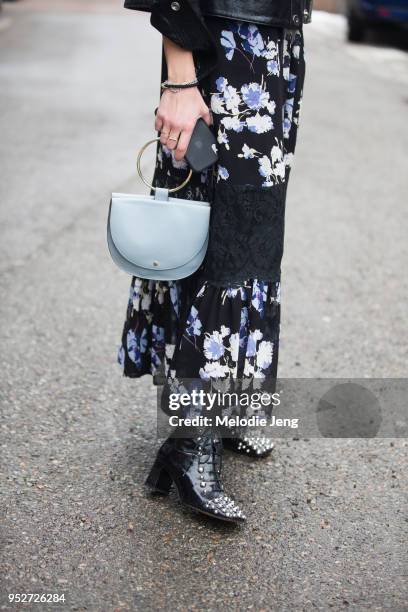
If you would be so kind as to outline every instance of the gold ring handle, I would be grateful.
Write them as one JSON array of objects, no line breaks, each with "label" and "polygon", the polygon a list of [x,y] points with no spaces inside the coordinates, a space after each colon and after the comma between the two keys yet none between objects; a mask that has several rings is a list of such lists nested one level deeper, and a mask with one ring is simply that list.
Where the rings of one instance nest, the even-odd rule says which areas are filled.
[{"label": "gold ring handle", "polygon": [[[141,170],[141,158],[143,153],[148,146],[160,140],[160,138],[156,138],[151,140],[150,140],[143,145],[139,151],[137,158],[137,171],[141,179],[145,185],[154,190],[157,188],[148,182],[144,177]],[[169,189],[169,193],[178,191],[187,185],[192,175],[192,169],[190,168],[187,178],[178,186],[173,188]]]}]

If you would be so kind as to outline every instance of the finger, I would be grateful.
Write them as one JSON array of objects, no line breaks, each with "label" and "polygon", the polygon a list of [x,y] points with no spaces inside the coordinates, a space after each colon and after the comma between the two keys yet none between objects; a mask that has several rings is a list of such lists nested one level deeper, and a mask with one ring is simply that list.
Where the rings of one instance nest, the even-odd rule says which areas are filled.
[{"label": "finger", "polygon": [[176,149],[178,141],[180,135],[180,131],[173,128],[172,129],[167,140],[167,147],[170,149]]},{"label": "finger", "polygon": [[161,132],[161,131],[163,127],[163,121],[160,116],[155,118],[155,124],[154,124],[156,132]]},{"label": "finger", "polygon": [[207,125],[210,126],[211,126],[213,122],[211,113],[209,109],[207,109],[207,110],[202,116],[202,117]]},{"label": "finger", "polygon": [[192,130],[183,130],[180,135],[175,153],[175,158],[178,162],[179,161],[184,157],[189,143],[191,138]]},{"label": "finger", "polygon": [[170,133],[170,128],[169,124],[165,121],[164,120],[160,133],[160,141],[162,145],[167,145],[169,133]]}]

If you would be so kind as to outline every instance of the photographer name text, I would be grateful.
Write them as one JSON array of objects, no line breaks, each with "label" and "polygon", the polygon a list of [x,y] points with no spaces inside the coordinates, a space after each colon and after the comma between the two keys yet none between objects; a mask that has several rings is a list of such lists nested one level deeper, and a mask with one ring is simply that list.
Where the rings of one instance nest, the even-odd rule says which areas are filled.
[{"label": "photographer name text", "polygon": [[213,417],[205,416],[198,416],[190,418],[183,418],[175,415],[168,418],[169,425],[173,427],[213,427],[214,425],[217,427],[285,427],[293,429],[297,429],[299,424],[299,418],[280,418],[272,415],[269,419],[255,415],[249,417],[231,416],[218,416]]}]

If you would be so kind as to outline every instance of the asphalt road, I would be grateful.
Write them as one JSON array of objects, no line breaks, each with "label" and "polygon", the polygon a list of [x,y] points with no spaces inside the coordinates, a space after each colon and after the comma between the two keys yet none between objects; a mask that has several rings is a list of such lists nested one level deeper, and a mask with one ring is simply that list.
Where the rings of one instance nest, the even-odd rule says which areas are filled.
[{"label": "asphalt road", "polygon": [[[46,604],[9,605],[7,593],[65,593],[66,603],[60,609],[105,611],[140,610],[216,611],[407,610],[406,439],[278,441],[274,456],[261,464],[226,455],[225,478],[227,488],[243,506],[250,520],[243,529],[209,522],[182,510],[176,499],[152,500],[141,485],[155,452],[155,393],[148,379],[137,382],[121,378],[115,360],[127,299],[129,281],[110,261],[104,240],[109,192],[140,188],[134,178],[135,151],[153,132],[153,110],[157,102],[160,40],[145,16],[123,10],[114,2],[27,1],[4,5],[0,23],[1,158],[0,209],[2,445],[1,610],[48,610]],[[403,50],[345,44],[343,19],[319,15],[306,30],[308,73],[297,158],[289,190],[283,286],[281,377],[406,377],[407,216],[406,195],[408,60]]]}]

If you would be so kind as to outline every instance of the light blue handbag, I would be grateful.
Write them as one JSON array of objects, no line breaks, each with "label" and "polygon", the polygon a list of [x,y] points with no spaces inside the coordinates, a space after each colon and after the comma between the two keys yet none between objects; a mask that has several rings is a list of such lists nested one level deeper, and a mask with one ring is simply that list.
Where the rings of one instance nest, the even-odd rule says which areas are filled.
[{"label": "light blue handbag", "polygon": [[169,193],[177,191],[185,186],[191,178],[192,172],[191,168],[185,182],[171,190],[152,186],[143,177],[140,167],[141,155],[147,146],[159,140],[155,139],[146,143],[139,152],[137,160],[137,170],[144,183],[154,191],[154,195],[112,193],[107,226],[107,238],[109,250],[114,263],[125,272],[138,277],[156,280],[177,280],[191,275],[198,269],[204,259],[208,244],[210,212],[210,206],[208,202],[169,197]]}]

